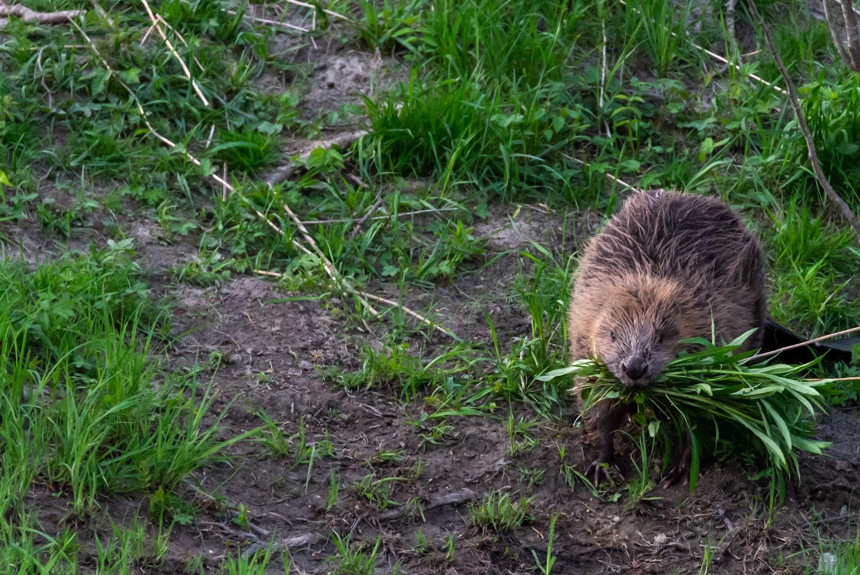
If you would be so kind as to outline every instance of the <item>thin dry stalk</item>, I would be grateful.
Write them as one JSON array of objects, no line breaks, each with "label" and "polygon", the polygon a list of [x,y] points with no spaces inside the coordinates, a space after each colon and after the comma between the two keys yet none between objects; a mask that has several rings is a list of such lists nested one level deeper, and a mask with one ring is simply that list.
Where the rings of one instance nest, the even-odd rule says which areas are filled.
[{"label": "thin dry stalk", "polygon": [[451,339],[459,341],[459,338],[452,332],[446,328],[435,323],[407,307],[394,301],[378,296],[364,292],[355,292],[360,294],[368,299],[389,305],[400,309],[405,313],[417,319],[424,324],[435,328],[439,330],[450,337]]},{"label": "thin dry stalk", "polygon": [[146,0],[141,0],[155,29],[161,37],[170,52],[179,63],[188,80],[190,81],[195,92],[205,106],[210,107],[209,103],[196,81],[191,75],[190,71],[182,58],[177,52],[161,26],[161,19],[155,15]]},{"label": "thin dry stalk", "polygon": [[[605,18],[605,13],[601,13],[602,38],[601,55],[601,71],[599,91],[599,107],[602,111],[604,102],[607,70],[607,40]],[[604,126],[607,138],[611,138],[611,133],[608,121],[604,120]],[[605,10],[605,3],[601,3],[601,7]]]},{"label": "thin dry stalk", "polygon": [[[284,22],[277,21],[244,14],[243,19],[249,20],[258,23],[279,27],[304,33],[310,32],[310,29],[308,29]],[[236,11],[227,10],[226,12],[231,15],[235,15]]]},{"label": "thin dry stalk", "polygon": [[[172,35],[173,33],[186,48],[190,47],[182,35],[158,13],[155,14],[161,24],[171,31]],[[205,69],[200,62],[196,56],[192,57],[200,70],[200,71],[205,72]]]},{"label": "thin dry stalk", "polygon": [[745,361],[749,362],[778,354],[782,352],[802,347],[822,341],[846,335],[860,331],[860,327],[857,327],[821,336],[799,343],[790,345],[779,349],[758,354],[750,357]]},{"label": "thin dry stalk", "polygon": [[848,52],[850,59],[852,70],[856,72],[860,72],[860,38],[858,38],[858,32],[857,21],[852,6],[851,0],[834,0],[840,5],[842,12],[848,44]]},{"label": "thin dry stalk", "polygon": [[287,204],[284,204],[284,209],[297,227],[311,248],[322,261],[326,272],[333,281],[340,284],[345,284],[337,269],[328,259],[316,243],[304,224],[290,208]]},{"label": "thin dry stalk", "polygon": [[[363,217],[356,222],[350,234],[350,240],[355,238],[362,228],[364,224],[383,203],[385,199],[381,191],[377,193],[375,202]],[[344,235],[350,230],[346,229],[345,228]]]},{"label": "thin dry stalk", "polygon": [[769,29],[754,2],[749,2],[749,8],[760,25],[771,53],[789,92],[788,97],[807,145],[809,158],[818,181],[831,201],[835,204],[852,227],[860,243],[860,223],[849,206],[834,190],[824,173],[818,158],[814,142],[801,107],[795,86],[785,67],[777,50]]},{"label": "thin dry stalk", "polygon": [[[102,55],[92,40],[86,33],[74,20],[69,20],[73,25],[86,40],[90,48],[99,59],[104,67],[111,73],[113,78],[128,92],[132,100],[135,104],[142,119],[147,128],[149,133],[173,149],[179,148],[176,144],[155,130],[151,124],[148,116],[135,93],[120,77],[112,68],[107,61]],[[209,176],[229,191],[233,191],[234,187],[225,179],[215,174]],[[201,166],[201,162],[188,152],[184,150],[182,152],[186,160],[197,166]],[[259,212],[255,210],[259,216],[263,217],[267,222],[269,226],[280,233],[282,233],[278,227]]]},{"label": "thin dry stalk", "polygon": [[[433,208],[429,209],[401,212],[397,213],[396,216],[389,214],[381,216],[374,216],[366,219],[369,221],[389,219],[393,217],[397,217],[398,218],[427,213],[432,213],[453,211],[457,211],[457,208]],[[359,218],[336,218],[338,219],[314,220],[304,220],[305,225],[320,225],[361,221]]]},{"label": "thin dry stalk", "polygon": [[[313,5],[303,2],[296,0],[286,0],[287,3],[290,4],[307,8],[310,8],[314,10],[314,14],[316,14],[317,7]],[[330,16],[344,20],[349,22],[351,19],[341,14],[323,8],[323,12]]]},{"label": "thin dry stalk", "polygon": [[735,14],[736,0],[726,0],[726,6],[725,10],[726,18],[726,26],[728,37],[731,56],[735,59],[737,64],[742,64],[741,57],[736,36],[735,23]]},{"label": "thin dry stalk", "polygon": [[851,61],[849,56],[845,49],[840,35],[841,23],[836,21],[836,18],[831,9],[831,2],[835,0],[822,0],[825,17],[828,25],[834,45],[842,60],[847,66],[851,67]]},{"label": "thin dry stalk", "polygon": [[[607,172],[604,172],[604,176],[613,182],[621,186],[623,191],[628,189],[637,192],[642,191],[632,185],[627,183],[620,179]],[[565,158],[580,164],[586,167],[591,166],[587,162],[571,156],[563,154]]]},{"label": "thin dry stalk", "polygon": [[322,261],[325,269],[330,278],[356,297],[375,317],[380,315],[367,300],[377,301],[398,307],[408,314],[431,326],[435,327],[453,339],[458,339],[448,330],[431,322],[419,314],[406,307],[381,297],[359,291],[343,279],[336,268],[317,245],[304,224],[286,203],[283,207],[307,242]]}]

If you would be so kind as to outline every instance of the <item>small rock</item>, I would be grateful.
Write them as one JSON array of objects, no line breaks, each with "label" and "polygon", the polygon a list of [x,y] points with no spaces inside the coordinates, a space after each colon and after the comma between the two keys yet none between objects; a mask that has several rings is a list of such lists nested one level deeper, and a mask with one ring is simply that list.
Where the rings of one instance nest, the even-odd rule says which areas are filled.
[{"label": "small rock", "polygon": [[841,575],[838,558],[834,553],[825,552],[820,556],[818,566],[817,573],[820,575]]},{"label": "small rock", "polygon": [[662,534],[657,534],[654,538],[654,544],[660,546],[665,545],[668,540],[668,538],[666,535],[661,533]]}]

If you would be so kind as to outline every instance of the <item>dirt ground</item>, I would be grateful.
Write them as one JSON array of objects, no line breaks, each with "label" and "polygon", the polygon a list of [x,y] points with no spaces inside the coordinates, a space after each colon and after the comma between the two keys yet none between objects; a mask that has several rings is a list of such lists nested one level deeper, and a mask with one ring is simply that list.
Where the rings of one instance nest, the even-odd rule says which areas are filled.
[{"label": "dirt ground", "polygon": [[[712,573],[801,573],[818,562],[819,537],[853,540],[857,532],[856,478],[860,464],[860,409],[838,410],[820,422],[821,438],[834,442],[826,457],[801,456],[801,485],[788,485],[784,504],[768,516],[768,480],[752,478],[760,470],[754,465],[722,463],[705,468],[694,494],[684,485],[652,490],[639,504],[631,505],[627,496],[598,498],[580,484],[571,489],[562,476],[557,444],[566,446],[566,463],[582,471],[590,456],[579,428],[572,424],[576,415],[574,401],[566,407],[564,421],[532,430],[540,442],[534,450],[511,458],[508,437],[501,417],[451,418],[454,431],[442,444],[421,446],[418,428],[411,424],[418,407],[405,408],[390,395],[373,391],[349,393],[322,378],[325,368],[357,369],[360,343],[381,339],[387,326],[375,322],[369,332],[344,324],[337,302],[289,298],[308,294],[287,293],[267,279],[245,276],[208,288],[171,283],[164,270],[189,258],[192,245],[164,245],[154,223],[130,219],[121,225],[137,241],[138,260],[148,268],[159,296],[172,300],[175,344],[170,351],[175,366],[204,364],[215,354],[223,359],[218,370],[206,370],[201,379],[215,378],[219,411],[232,401],[224,423],[232,434],[261,424],[254,412],[262,408],[290,437],[303,423],[309,443],[332,441],[333,455],[318,459],[311,470],[289,458],[273,458],[262,446],[246,444],[232,451],[230,462],[198,473],[183,488],[182,496],[198,506],[191,524],[175,526],[165,563],[142,567],[146,573],[185,573],[186,564],[203,549],[203,567],[214,572],[224,555],[256,549],[272,539],[290,550],[295,573],[322,574],[333,569],[330,533],[351,534],[352,543],[381,541],[379,572],[421,574],[536,573],[532,550],[544,559],[551,515],[558,514],[553,552],[557,559],[553,573],[697,573],[708,556]],[[501,230],[489,244],[491,250],[509,253],[479,275],[438,290],[440,320],[474,341],[488,338],[482,314],[490,312],[504,338],[529,335],[527,314],[507,299],[519,263],[514,251],[530,239],[545,241],[561,235],[564,222],[587,231],[591,221],[538,210],[520,209],[497,212],[486,226]],[[532,495],[533,520],[505,535],[496,535],[469,525],[467,505],[493,491]],[[369,474],[404,479],[393,484],[389,497],[402,505],[379,508],[352,486]],[[31,502],[45,524],[61,524],[63,511],[51,493],[31,493]],[[145,499],[121,498],[106,503],[112,517],[125,521],[145,512]],[[326,511],[331,469],[340,480],[340,497],[334,508]],[[526,487],[521,469],[543,470],[543,480]],[[232,521],[240,504],[246,507],[250,524],[245,530]],[[29,252],[50,251],[49,241],[41,249],[30,230]],[[445,557],[449,540],[453,540],[454,559]],[[193,487],[218,497],[218,506]]]},{"label": "dirt ground", "polygon": [[[213,560],[233,548],[245,549],[270,535],[288,542],[295,566],[307,573],[326,573],[334,549],[327,539],[329,532],[353,533],[353,541],[383,539],[385,573],[399,562],[406,573],[531,573],[536,566],[530,550],[546,550],[549,516],[559,513],[554,546],[557,573],[697,573],[705,555],[710,553],[712,573],[804,572],[802,566],[818,556],[795,556],[800,550],[818,550],[818,534],[852,540],[856,532],[858,502],[854,492],[860,457],[860,410],[839,410],[821,422],[821,437],[834,443],[826,457],[801,456],[801,485],[788,485],[784,504],[768,519],[768,481],[750,479],[758,471],[754,465],[717,464],[705,469],[695,493],[683,485],[651,491],[643,502],[630,508],[623,496],[617,503],[599,499],[580,485],[571,490],[560,473],[557,442],[566,445],[567,462],[581,471],[588,463],[580,429],[571,425],[576,413],[572,402],[564,424],[541,428],[536,450],[510,458],[508,438],[502,420],[483,418],[452,418],[456,433],[444,444],[421,448],[417,430],[408,423],[412,414],[383,393],[366,392],[347,393],[322,379],[320,370],[328,367],[355,368],[358,341],[379,337],[386,327],[376,324],[370,334],[350,332],[321,301],[275,302],[289,295],[263,279],[243,276],[216,288],[179,287],[165,294],[175,299],[174,326],[181,338],[175,352],[183,361],[194,362],[216,351],[228,360],[213,377],[223,399],[240,398],[227,417],[228,426],[237,432],[259,423],[248,413],[261,407],[291,435],[302,419],[311,441],[332,440],[335,455],[315,464],[307,484],[307,466],[291,469],[289,461],[273,460],[255,448],[236,454],[230,465],[198,476],[202,488],[247,506],[254,525],[262,529],[256,539],[222,526],[229,522],[220,512],[182,528],[169,553],[177,562],[202,546]],[[494,490],[521,492],[521,467],[546,471],[542,483],[529,488],[535,519],[522,528],[498,537],[469,526],[466,504]],[[412,478],[394,487],[390,497],[403,504],[416,497],[424,504],[423,519],[401,506],[380,510],[348,487],[369,473]],[[441,321],[464,317],[460,330],[469,319],[458,310],[477,305],[508,321],[503,323],[507,337],[528,336],[529,325],[523,311],[486,301],[478,303],[466,292],[458,302],[451,289],[442,296],[454,313]],[[341,499],[333,510],[325,511],[331,467],[342,481]],[[456,551],[453,563],[445,561],[445,547],[451,535]],[[379,453],[401,451],[400,461],[380,461]],[[416,551],[419,530],[432,544]],[[463,278],[464,286],[478,278]]]},{"label": "dirt ground", "polygon": [[[252,550],[272,539],[290,550],[295,573],[320,574],[333,570],[331,533],[352,534],[352,543],[381,540],[379,572],[419,574],[516,574],[537,572],[533,549],[544,560],[551,516],[559,514],[552,553],[557,557],[554,574],[643,573],[697,573],[708,557],[712,573],[802,573],[818,564],[819,537],[855,540],[860,503],[855,492],[860,464],[860,408],[837,410],[820,422],[820,437],[834,443],[825,457],[800,456],[802,483],[787,485],[785,503],[768,516],[768,480],[753,478],[760,469],[751,464],[717,463],[704,469],[695,493],[682,485],[651,491],[641,503],[630,507],[627,496],[598,498],[580,484],[571,489],[562,477],[557,444],[566,446],[566,463],[582,471],[589,459],[572,400],[566,408],[564,422],[532,430],[539,441],[534,451],[510,457],[508,437],[501,417],[451,418],[454,432],[438,445],[421,446],[420,430],[410,423],[418,415],[382,391],[347,392],[322,378],[325,368],[357,369],[361,343],[378,341],[387,329],[384,323],[369,324],[370,332],[345,323],[337,302],[286,298],[311,295],[285,292],[265,278],[245,276],[208,288],[172,283],[165,270],[194,256],[197,244],[192,238],[172,245],[159,236],[156,223],[130,218],[119,225],[135,241],[139,260],[160,297],[172,299],[175,346],[169,351],[176,366],[206,363],[215,353],[223,359],[218,370],[207,370],[202,378],[213,378],[221,410],[235,400],[223,421],[232,434],[261,424],[254,412],[262,408],[290,437],[303,423],[309,442],[332,441],[333,455],[316,460],[312,469],[270,456],[259,444],[236,447],[229,462],[198,473],[183,488],[183,496],[199,506],[191,524],[176,526],[164,564],[140,567],[146,573],[185,573],[184,566],[203,549],[205,566],[214,571],[224,555]],[[468,341],[489,341],[484,314],[489,312],[503,339],[529,335],[529,316],[509,298],[519,261],[515,251],[531,239],[556,245],[559,237],[582,238],[595,231],[598,218],[549,213],[537,206],[499,208],[475,233],[503,230],[488,237],[489,251],[506,254],[489,267],[430,294],[439,304],[439,320]],[[308,90],[327,109],[356,98],[382,64],[378,56],[333,50],[314,53],[316,63]],[[522,469],[545,471],[541,483],[528,487],[534,519],[509,534],[495,535],[469,525],[467,505],[496,490],[518,495],[524,489]],[[392,483],[390,497],[402,505],[378,509],[351,486],[370,473],[404,480]],[[52,250],[52,240],[27,227],[9,231],[10,237],[23,237],[24,255],[36,261]],[[44,525],[58,525],[63,511],[48,491],[29,495]],[[114,517],[128,519],[143,512],[144,499],[121,498],[105,503]],[[326,511],[331,469],[340,480],[340,497],[333,509]],[[246,507],[251,526],[239,528],[228,509]],[[100,233],[76,231],[76,242],[103,241]],[[195,483],[222,502],[217,506],[194,489]],[[392,286],[376,285],[373,291],[382,296]],[[451,539],[455,552],[451,560],[445,554]],[[396,459],[379,455],[398,451]]]}]

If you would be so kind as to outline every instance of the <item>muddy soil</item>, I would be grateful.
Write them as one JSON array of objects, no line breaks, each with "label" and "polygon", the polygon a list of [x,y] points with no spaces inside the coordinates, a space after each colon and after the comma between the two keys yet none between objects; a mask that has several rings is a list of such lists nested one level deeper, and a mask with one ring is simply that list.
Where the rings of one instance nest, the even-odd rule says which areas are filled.
[{"label": "muddy soil", "polygon": [[[696,573],[709,561],[711,573],[801,573],[818,562],[819,537],[855,540],[860,503],[855,492],[860,464],[860,409],[839,409],[820,422],[821,438],[834,442],[826,457],[801,456],[801,484],[788,484],[783,504],[770,508],[767,479],[757,478],[760,464],[736,462],[715,463],[705,468],[695,493],[682,485],[651,490],[635,503],[624,490],[599,496],[564,480],[558,446],[565,446],[566,464],[583,471],[590,457],[571,401],[559,423],[545,422],[531,431],[539,441],[533,450],[512,456],[503,420],[507,416],[450,418],[451,430],[438,445],[421,441],[426,430],[416,423],[425,407],[420,400],[404,406],[391,391],[346,391],[325,377],[326,369],[353,370],[359,367],[361,345],[382,340],[386,323],[359,325],[347,321],[342,302],[315,298],[314,293],[288,293],[264,277],[244,276],[207,288],[175,283],[165,271],[192,258],[197,245],[192,237],[173,243],[160,236],[153,222],[131,218],[118,224],[136,243],[138,259],[160,297],[172,300],[175,343],[170,352],[175,367],[207,364],[201,380],[212,380],[228,433],[239,433],[262,423],[256,412],[262,409],[290,438],[304,428],[307,444],[319,449],[311,465],[296,464],[294,456],[276,457],[261,444],[244,444],[232,450],[230,462],[197,473],[183,485],[181,496],[197,505],[192,523],[176,526],[163,564],[139,566],[142,573],[186,573],[186,566],[202,552],[204,570],[214,573],[225,555],[253,551],[272,541],[289,550],[295,573],[322,574],[334,569],[333,532],[369,549],[379,540],[377,572],[420,574],[516,574],[537,572],[535,557],[545,561],[551,517],[558,516],[552,553],[556,558],[553,574]],[[594,232],[599,219],[592,215],[551,213],[540,206],[500,207],[476,231],[500,257],[493,265],[429,292],[407,295],[420,310],[428,297],[437,302],[437,319],[467,341],[490,341],[484,314],[489,313],[503,339],[529,336],[528,314],[510,298],[515,276],[523,263],[516,253],[533,240],[570,254],[578,241]],[[378,56],[334,48],[316,52],[305,105],[333,109],[345,102],[356,102],[382,64]],[[532,519],[505,534],[486,531],[469,524],[468,505],[495,491],[531,498]],[[26,258],[36,261],[60,248],[36,225],[9,230],[9,237],[21,237]],[[28,500],[48,532],[56,532],[65,517],[61,502],[49,491],[29,493]],[[103,503],[117,522],[146,514],[146,499],[121,498]],[[72,246],[104,241],[102,234],[77,231]],[[370,480],[394,477],[370,500]],[[448,343],[438,332],[429,339],[428,353]],[[373,292],[383,296],[398,293],[395,286],[373,285]],[[328,506],[332,475],[337,478],[339,497]],[[243,505],[250,523],[243,527],[233,520]],[[304,151],[304,142],[295,141],[290,153]],[[634,470],[632,460],[623,465],[629,477]]]},{"label": "muddy soil", "polygon": [[[637,504],[622,491],[616,502],[610,493],[598,498],[580,484],[572,488],[563,480],[557,445],[566,446],[566,463],[583,470],[591,456],[575,420],[575,407],[570,404],[561,423],[544,423],[535,434],[540,441],[533,451],[513,456],[502,418],[452,418],[453,432],[439,445],[423,444],[415,420],[423,406],[414,403],[405,407],[385,392],[347,392],[322,378],[325,368],[356,369],[359,344],[382,337],[386,326],[375,323],[368,334],[340,321],[336,302],[297,300],[263,278],[241,277],[219,287],[165,286],[165,294],[175,299],[174,327],[181,336],[174,354],[183,362],[201,361],[215,352],[225,361],[213,376],[223,401],[239,397],[227,416],[228,426],[237,433],[259,423],[252,413],[261,408],[291,436],[303,424],[310,442],[332,441],[332,454],[315,462],[311,470],[289,458],[274,458],[259,446],[237,450],[229,466],[197,475],[201,488],[246,506],[255,530],[244,531],[232,525],[222,509],[200,515],[171,544],[170,557],[177,562],[202,546],[213,561],[234,549],[247,550],[272,537],[289,545],[294,564],[304,573],[327,573],[336,551],[328,539],[333,531],[371,544],[381,537],[380,572],[393,572],[396,563],[407,573],[534,573],[533,549],[543,559],[551,516],[558,515],[553,551],[556,573],[696,573],[708,556],[712,573],[803,572],[803,565],[817,562],[818,533],[837,538],[855,537],[858,503],[855,489],[860,457],[860,411],[840,409],[821,421],[820,434],[834,444],[826,457],[801,456],[801,483],[788,485],[784,504],[770,510],[767,480],[754,478],[760,466],[726,462],[707,466],[694,493],[682,485],[648,491]],[[469,524],[467,505],[495,491],[532,497],[533,520],[506,534],[488,533]],[[465,322],[453,322],[466,309],[508,318],[503,327],[508,337],[528,336],[526,312],[475,293],[441,290],[440,320],[465,331]],[[399,477],[382,503],[370,501],[357,486],[366,477]],[[513,255],[513,261],[484,271],[501,292],[510,287],[517,263]],[[539,233],[560,232],[565,219],[543,214]],[[340,498],[332,508],[326,509],[332,469],[340,483]],[[476,328],[469,336],[477,340],[488,335]],[[453,559],[447,556],[449,541],[453,541]],[[628,460],[624,469],[632,475],[634,465]]]},{"label": "muddy soil", "polygon": [[[185,573],[189,561],[202,552],[204,571],[215,572],[224,555],[255,551],[272,539],[289,550],[296,573],[329,573],[334,567],[333,532],[369,549],[380,540],[378,572],[421,574],[533,573],[545,554],[551,517],[557,515],[553,573],[696,573],[708,559],[711,573],[795,573],[818,561],[819,536],[854,539],[860,503],[854,491],[860,464],[860,409],[840,409],[821,421],[820,435],[834,444],[826,457],[801,456],[801,484],[788,484],[784,503],[770,510],[768,480],[755,477],[761,466],[726,462],[706,466],[694,494],[684,485],[650,490],[636,503],[624,489],[597,497],[580,484],[565,483],[557,446],[565,446],[567,464],[584,470],[591,454],[575,421],[576,409],[571,401],[561,422],[544,422],[531,432],[540,441],[533,450],[512,456],[503,417],[451,417],[452,430],[439,445],[422,442],[423,428],[415,423],[425,406],[419,401],[404,406],[391,391],[347,391],[323,377],[327,369],[358,369],[360,346],[381,340],[387,325],[348,323],[339,301],[314,299],[314,294],[288,293],[266,278],[245,276],[208,288],[173,283],[164,270],[188,260],[191,245],[165,245],[149,222],[128,219],[123,225],[138,242],[137,253],[160,297],[172,299],[175,344],[170,353],[175,367],[205,365],[201,380],[213,380],[228,433],[239,433],[262,423],[256,412],[262,409],[290,438],[304,428],[308,445],[318,446],[321,454],[311,465],[297,464],[293,455],[278,457],[257,443],[234,448],[228,463],[199,472],[181,488],[181,496],[197,505],[192,523],[175,527],[165,562],[141,567],[147,573]],[[488,249],[505,254],[478,274],[461,278],[462,290],[447,285],[436,290],[438,320],[471,341],[489,341],[482,317],[489,312],[506,339],[529,335],[528,314],[507,297],[522,263],[516,254],[531,240],[551,243],[554,238],[588,232],[591,220],[562,214],[512,208],[498,210],[485,225],[494,231]],[[531,498],[532,518],[521,527],[499,534],[470,525],[468,505],[495,491]],[[65,511],[51,492],[31,493],[29,499],[44,525],[61,526]],[[123,498],[104,503],[112,516],[121,522],[146,513],[146,499]],[[396,477],[371,501],[367,481]],[[50,241],[40,248],[30,228],[27,243],[29,252],[50,251]],[[340,493],[334,505],[327,505],[333,472]],[[233,520],[243,505],[250,523],[242,528]],[[443,347],[446,339],[437,333],[430,344]],[[623,466],[629,477],[636,473],[631,460]],[[517,415],[532,416],[524,407]]]}]

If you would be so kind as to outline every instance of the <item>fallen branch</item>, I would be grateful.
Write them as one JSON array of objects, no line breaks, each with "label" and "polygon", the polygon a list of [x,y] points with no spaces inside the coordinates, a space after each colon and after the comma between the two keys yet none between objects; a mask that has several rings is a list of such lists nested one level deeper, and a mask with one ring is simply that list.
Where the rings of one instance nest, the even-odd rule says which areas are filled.
[{"label": "fallen branch", "polygon": [[85,10],[72,10],[48,12],[38,12],[21,5],[16,4],[11,6],[0,5],[0,26],[6,25],[9,17],[14,17],[22,19],[25,23],[54,24],[60,24],[84,14]]},{"label": "fallen branch", "polygon": [[831,10],[831,2],[837,0],[822,0],[823,8],[826,21],[831,34],[832,40],[843,62],[850,67],[852,66],[852,60],[844,46],[839,32],[840,24],[836,21],[836,17]]},{"label": "fallen branch", "polygon": [[813,138],[809,129],[799,101],[798,94],[793,82],[786,69],[777,50],[769,29],[753,1],[748,4],[750,10],[759,23],[775,62],[788,89],[788,97],[807,145],[809,159],[816,177],[819,183],[831,201],[835,204],[852,227],[860,243],[860,223],[848,204],[841,198],[833,188],[824,173],[818,158]]},{"label": "fallen branch", "polygon": [[778,349],[754,355],[745,361],[749,362],[778,354],[782,352],[806,346],[808,345],[860,331],[860,327],[856,327],[845,330],[817,337],[800,343],[794,344]]},{"label": "fallen branch", "polygon": [[[428,510],[445,505],[457,505],[475,500],[476,495],[471,489],[465,488],[462,490],[428,497],[423,504],[423,510]],[[399,518],[404,514],[406,507],[399,507],[386,512],[378,517],[382,520],[390,520]]]},{"label": "fallen branch", "polygon": [[[620,179],[607,172],[604,172],[604,176],[622,187],[622,191],[629,189],[636,193],[642,191],[632,185],[627,183]],[[586,162],[575,157],[563,154],[564,157],[581,165],[585,167],[590,167],[590,164]]]},{"label": "fallen branch", "polygon": [[242,552],[242,557],[247,558],[263,550],[268,550],[269,553],[276,553],[282,550],[287,550],[300,547],[306,547],[325,540],[323,536],[317,533],[307,533],[302,535],[286,538],[277,542],[273,542],[270,547],[269,542],[259,542],[252,544],[249,548]]},{"label": "fallen branch", "polygon": [[347,227],[343,232],[345,236],[351,226],[352,228],[349,236],[352,241],[360,231],[365,223],[379,207],[383,204],[385,199],[381,191],[378,191],[375,202],[363,217],[353,224]]},{"label": "fallen branch", "polygon": [[268,176],[263,182],[271,186],[277,185],[291,178],[299,169],[304,167],[311,154],[317,149],[321,148],[326,150],[336,146],[343,148],[347,147],[368,133],[367,129],[344,134],[328,140],[319,140],[311,142],[311,147],[307,152],[303,153],[288,164],[280,168]]},{"label": "fallen branch", "polygon": [[[249,14],[243,14],[243,19],[249,20],[255,22],[272,26],[281,27],[290,30],[292,30],[303,33],[307,33],[311,30],[287,23],[248,15]],[[225,10],[226,13],[235,16],[237,13],[231,10]]]},{"label": "fallen branch", "polygon": [[848,54],[850,58],[852,70],[856,72],[860,72],[860,39],[858,39],[858,32],[857,21],[853,9],[852,0],[836,0],[841,7],[848,46]]}]

